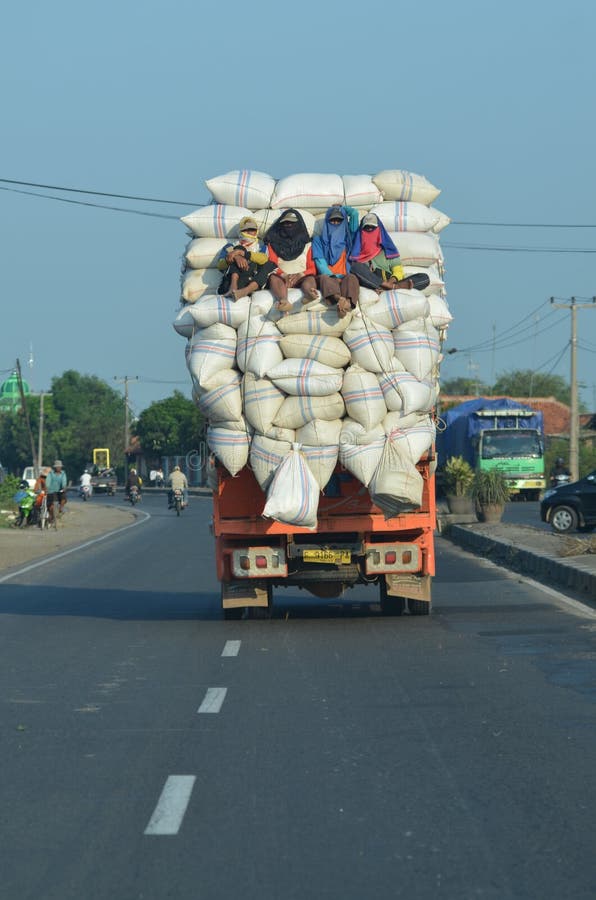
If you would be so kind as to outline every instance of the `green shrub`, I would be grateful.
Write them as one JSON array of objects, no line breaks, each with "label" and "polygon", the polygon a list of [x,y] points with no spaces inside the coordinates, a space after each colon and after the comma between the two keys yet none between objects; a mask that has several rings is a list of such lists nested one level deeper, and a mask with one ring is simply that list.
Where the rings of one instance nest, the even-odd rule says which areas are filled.
[{"label": "green shrub", "polygon": [[486,471],[477,471],[474,476],[472,487],[472,496],[478,504],[484,505],[491,504],[503,504],[509,499],[510,493],[508,483],[502,470],[498,468],[494,468]]},{"label": "green shrub", "polygon": [[449,495],[464,496],[469,496],[474,479],[474,471],[467,461],[462,456],[450,457],[446,462],[443,472],[443,480],[445,493]]},{"label": "green shrub", "polygon": [[[20,480],[17,476],[7,475],[0,487],[0,510],[4,511],[13,512],[17,512],[17,505],[14,501],[13,496],[17,493]],[[9,520],[6,515],[0,514],[0,527],[7,525]]]}]

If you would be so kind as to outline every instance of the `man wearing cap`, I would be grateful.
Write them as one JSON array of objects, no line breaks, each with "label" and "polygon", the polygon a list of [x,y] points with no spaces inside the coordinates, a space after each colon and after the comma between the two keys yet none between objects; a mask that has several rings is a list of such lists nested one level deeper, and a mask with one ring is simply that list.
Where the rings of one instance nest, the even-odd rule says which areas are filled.
[{"label": "man wearing cap", "polygon": [[224,274],[217,293],[237,300],[265,287],[268,279],[275,266],[269,261],[265,245],[257,238],[258,228],[256,220],[249,216],[245,216],[238,225],[239,237],[235,244],[229,243],[221,251],[217,266]]},{"label": "man wearing cap", "polygon": [[53,464],[52,468],[47,475],[46,479],[47,501],[47,508],[50,521],[53,521],[54,515],[54,503],[58,501],[58,514],[61,515],[67,500],[66,494],[67,478],[61,459],[56,459]]}]

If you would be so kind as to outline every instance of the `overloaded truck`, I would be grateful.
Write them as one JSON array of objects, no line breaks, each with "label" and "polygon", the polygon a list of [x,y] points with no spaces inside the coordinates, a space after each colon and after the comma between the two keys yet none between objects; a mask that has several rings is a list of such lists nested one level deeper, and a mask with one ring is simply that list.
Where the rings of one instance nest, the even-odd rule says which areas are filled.
[{"label": "overloaded truck", "polygon": [[504,472],[512,496],[537,501],[546,484],[545,479],[543,413],[509,398],[485,398],[479,397],[446,410],[442,415],[444,428],[438,430],[436,442],[439,474],[448,459],[455,456],[462,457],[476,470],[487,471],[497,468]]},{"label": "overloaded truck", "polygon": [[[431,205],[440,192],[423,176],[397,169],[370,175],[297,174],[276,180],[266,174],[240,169],[206,181],[213,202],[181,218],[190,231],[181,283],[181,307],[172,327],[186,340],[185,361],[192,379],[193,399],[206,418],[206,439],[210,454],[208,480],[213,490],[213,536],[224,618],[240,618],[246,609],[270,607],[274,587],[301,588],[320,598],[336,598],[355,585],[372,585],[385,615],[429,615],[435,562],[433,536],[435,527],[434,442],[441,348],[451,316],[444,294],[443,260],[437,235],[450,220]],[[369,213],[390,235],[407,279],[424,269],[425,277],[413,280],[408,289],[376,290],[360,282],[359,296],[349,311],[291,286],[282,309],[268,288],[222,296],[222,263],[247,222],[261,239],[284,214],[299,222],[299,257],[324,226],[326,211],[336,207],[357,209],[360,224]],[[289,257],[287,272],[299,272],[297,257]]]}]

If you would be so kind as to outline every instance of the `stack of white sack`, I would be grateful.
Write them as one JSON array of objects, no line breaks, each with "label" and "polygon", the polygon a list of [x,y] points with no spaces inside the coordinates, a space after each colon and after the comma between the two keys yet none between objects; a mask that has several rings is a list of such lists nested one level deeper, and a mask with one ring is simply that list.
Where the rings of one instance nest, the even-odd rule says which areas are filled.
[{"label": "stack of white sack", "polygon": [[[421,506],[423,481],[415,465],[434,443],[435,429],[432,413],[438,396],[441,345],[452,317],[445,298],[442,255],[438,235],[450,219],[430,206],[440,192],[423,177],[397,169],[373,176],[295,175],[277,181],[261,172],[237,171],[206,182],[215,202],[182,218],[194,236],[186,248],[180,311],[172,325],[187,340],[186,358],[193,385],[193,399],[206,417],[208,447],[233,477],[247,464],[267,496],[262,515],[290,524],[316,529],[319,497],[331,478],[338,462],[364,485],[387,518]],[[315,300],[305,304],[301,290],[288,291],[292,309],[284,314],[277,310],[273,295],[266,289],[234,302],[215,293],[223,275],[216,267],[221,248],[236,236],[240,218],[249,214],[258,221],[261,236],[287,207],[300,210],[311,234],[316,233],[330,205],[345,204],[378,214],[398,247],[406,275],[425,270],[430,282],[424,293],[416,290],[376,291],[360,288],[358,308],[340,320],[335,309]]]}]

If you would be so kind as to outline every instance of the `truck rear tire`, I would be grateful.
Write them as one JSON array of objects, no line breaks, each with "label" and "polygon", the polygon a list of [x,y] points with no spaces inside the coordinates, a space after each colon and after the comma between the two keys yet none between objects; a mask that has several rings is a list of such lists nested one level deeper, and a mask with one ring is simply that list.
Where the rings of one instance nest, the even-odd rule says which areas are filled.
[{"label": "truck rear tire", "polygon": [[430,602],[410,598],[408,601],[408,609],[410,614],[417,616],[427,616],[430,614],[431,606]]},{"label": "truck rear tire", "polygon": [[379,595],[381,610],[382,614],[388,616],[401,616],[405,609],[405,598],[400,596],[392,596],[387,593],[386,581],[384,576],[381,576],[379,582]]},{"label": "truck rear tire", "polygon": [[234,608],[227,608],[223,609],[223,617],[225,621],[237,621],[242,619],[245,609],[244,607],[236,607]]}]

